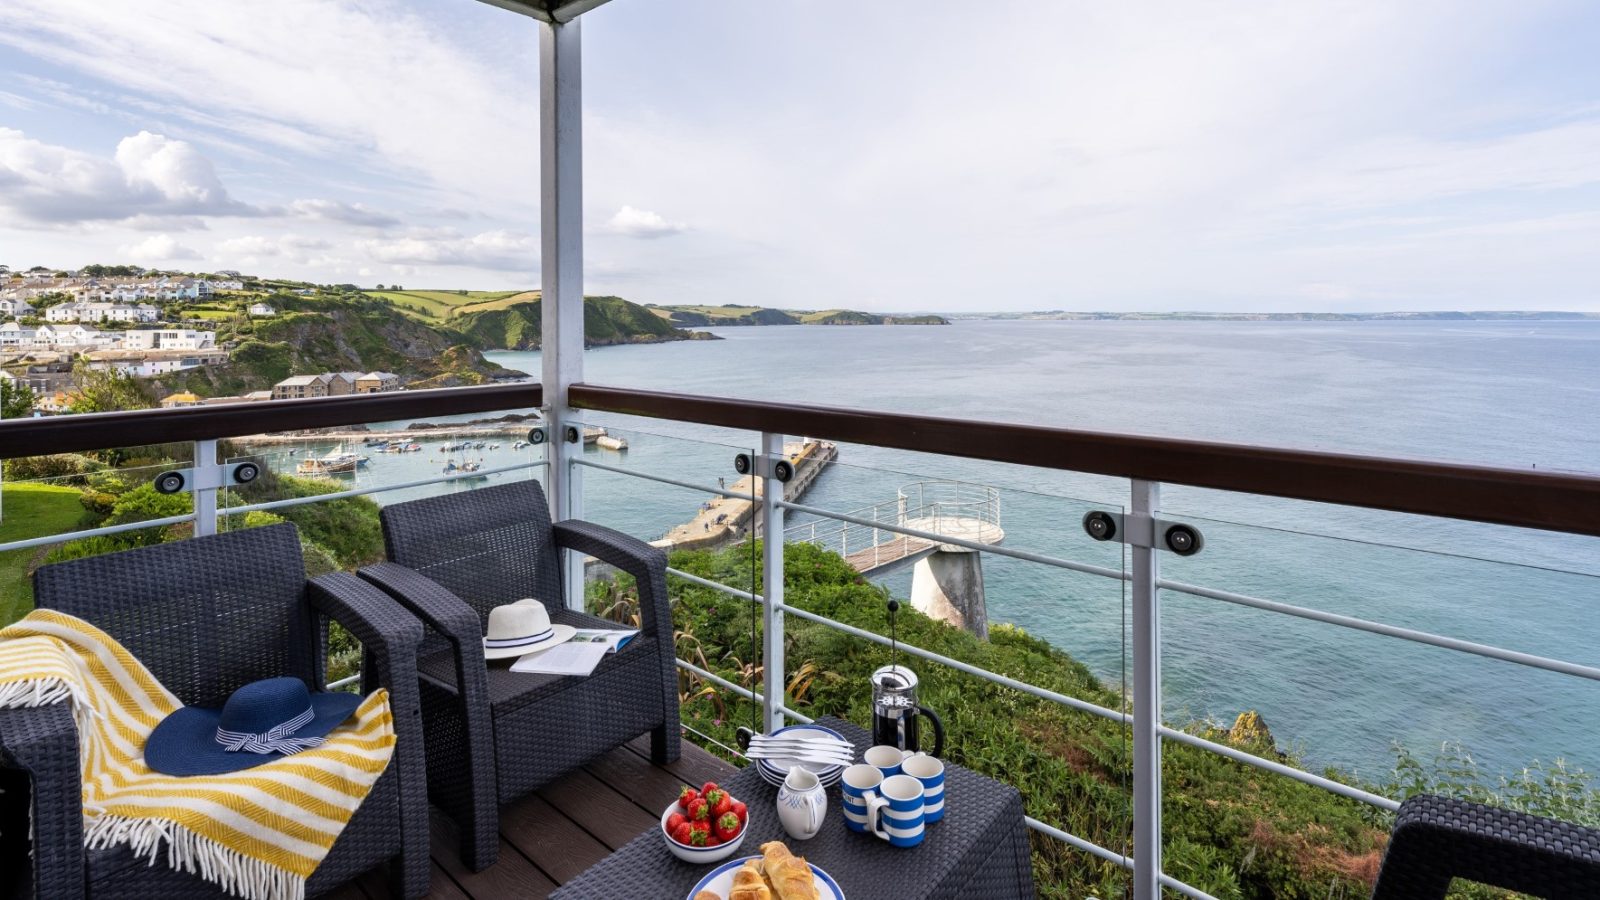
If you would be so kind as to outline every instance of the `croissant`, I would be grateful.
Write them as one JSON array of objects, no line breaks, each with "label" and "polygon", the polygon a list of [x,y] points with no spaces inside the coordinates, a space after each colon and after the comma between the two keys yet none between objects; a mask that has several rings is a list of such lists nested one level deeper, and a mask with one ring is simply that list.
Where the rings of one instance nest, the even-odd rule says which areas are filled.
[{"label": "croissant", "polygon": [[695,894],[693,900],[724,900],[716,892],[708,890],[701,890]]},{"label": "croissant", "polygon": [[764,859],[764,873],[771,882],[779,900],[821,900],[816,888],[810,867],[803,858],[794,856],[783,842],[773,841],[760,846]]},{"label": "croissant", "polygon": [[772,894],[763,878],[755,860],[747,860],[734,874],[733,881],[728,900],[773,900]]}]

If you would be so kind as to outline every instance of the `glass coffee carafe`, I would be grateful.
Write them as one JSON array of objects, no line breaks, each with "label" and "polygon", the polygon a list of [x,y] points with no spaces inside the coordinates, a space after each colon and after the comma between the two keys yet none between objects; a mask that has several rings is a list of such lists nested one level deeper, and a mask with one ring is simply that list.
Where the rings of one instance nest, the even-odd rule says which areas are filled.
[{"label": "glass coffee carafe", "polygon": [[918,680],[914,672],[901,665],[889,665],[877,669],[871,676],[873,691],[873,711],[872,732],[874,744],[891,746],[914,752],[924,749],[919,732],[919,720],[925,718],[931,723],[933,734],[933,747],[927,751],[937,758],[942,756],[945,739],[944,727],[938,715],[926,707],[918,704],[916,695]]}]

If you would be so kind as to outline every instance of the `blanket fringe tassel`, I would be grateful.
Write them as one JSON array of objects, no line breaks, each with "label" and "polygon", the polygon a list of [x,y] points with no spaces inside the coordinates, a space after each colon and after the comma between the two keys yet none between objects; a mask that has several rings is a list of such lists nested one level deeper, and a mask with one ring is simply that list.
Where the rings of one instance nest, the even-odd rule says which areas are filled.
[{"label": "blanket fringe tassel", "polygon": [[107,815],[86,823],[85,846],[90,849],[100,849],[125,844],[140,858],[155,866],[165,848],[168,863],[172,868],[198,875],[229,893],[250,900],[304,900],[306,879],[284,870],[245,856],[169,821],[127,818]]}]

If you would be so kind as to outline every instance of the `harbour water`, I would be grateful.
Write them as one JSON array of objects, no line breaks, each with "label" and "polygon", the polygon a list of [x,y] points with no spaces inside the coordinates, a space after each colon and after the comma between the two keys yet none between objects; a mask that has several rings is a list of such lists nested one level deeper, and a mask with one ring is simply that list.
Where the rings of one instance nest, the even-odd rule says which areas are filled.
[{"label": "harbour water", "polygon": [[[975,320],[944,327],[721,328],[722,341],[603,348],[587,354],[585,379],[593,383],[1234,442],[1568,470],[1600,469],[1600,322],[1068,322]],[[1230,720],[1243,709],[1259,709],[1278,739],[1311,761],[1381,779],[1394,762],[1392,743],[1428,756],[1444,741],[1460,741],[1480,763],[1499,770],[1556,759],[1600,770],[1600,683],[1172,592],[1164,592],[1164,711],[1168,718]],[[1600,541],[1171,486],[1163,495],[1164,515],[1198,524],[1207,548],[1193,559],[1164,559],[1165,578],[1595,666],[1600,664]],[[936,457],[845,444],[837,464],[812,487],[806,502],[842,513],[893,497],[898,485],[925,478],[950,478],[1001,486],[1006,545],[1113,568],[1124,565],[1120,547],[1089,542],[1078,524],[1088,509],[1120,509],[1127,499],[1126,481]],[[1115,685],[1125,672],[1126,603],[1121,582],[991,556],[984,561],[990,621],[1015,623],[1067,650]],[[671,422],[594,416],[629,439],[628,456],[592,458],[695,483],[733,482],[732,455],[756,439],[743,433]],[[583,488],[589,517],[650,539],[687,518],[706,495],[590,469]],[[500,363],[537,374],[537,353],[500,353]],[[885,580],[899,596],[909,592],[909,573]]]}]

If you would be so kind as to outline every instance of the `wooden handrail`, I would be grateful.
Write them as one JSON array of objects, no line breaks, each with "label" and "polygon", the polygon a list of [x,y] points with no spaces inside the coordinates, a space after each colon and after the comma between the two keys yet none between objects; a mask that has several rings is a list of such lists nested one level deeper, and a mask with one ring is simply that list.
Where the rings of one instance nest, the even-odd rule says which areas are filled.
[{"label": "wooden handrail", "polygon": [[542,404],[542,390],[538,384],[513,384],[391,392],[307,399],[248,402],[210,406],[67,415],[0,421],[0,459],[172,442],[234,437],[255,434],[538,407]]},{"label": "wooden handrail", "polygon": [[582,384],[569,387],[570,403],[578,408],[752,430],[815,437],[928,453],[1498,524],[1600,536],[1600,476],[1505,468],[1097,432],[819,406],[721,398]]}]

